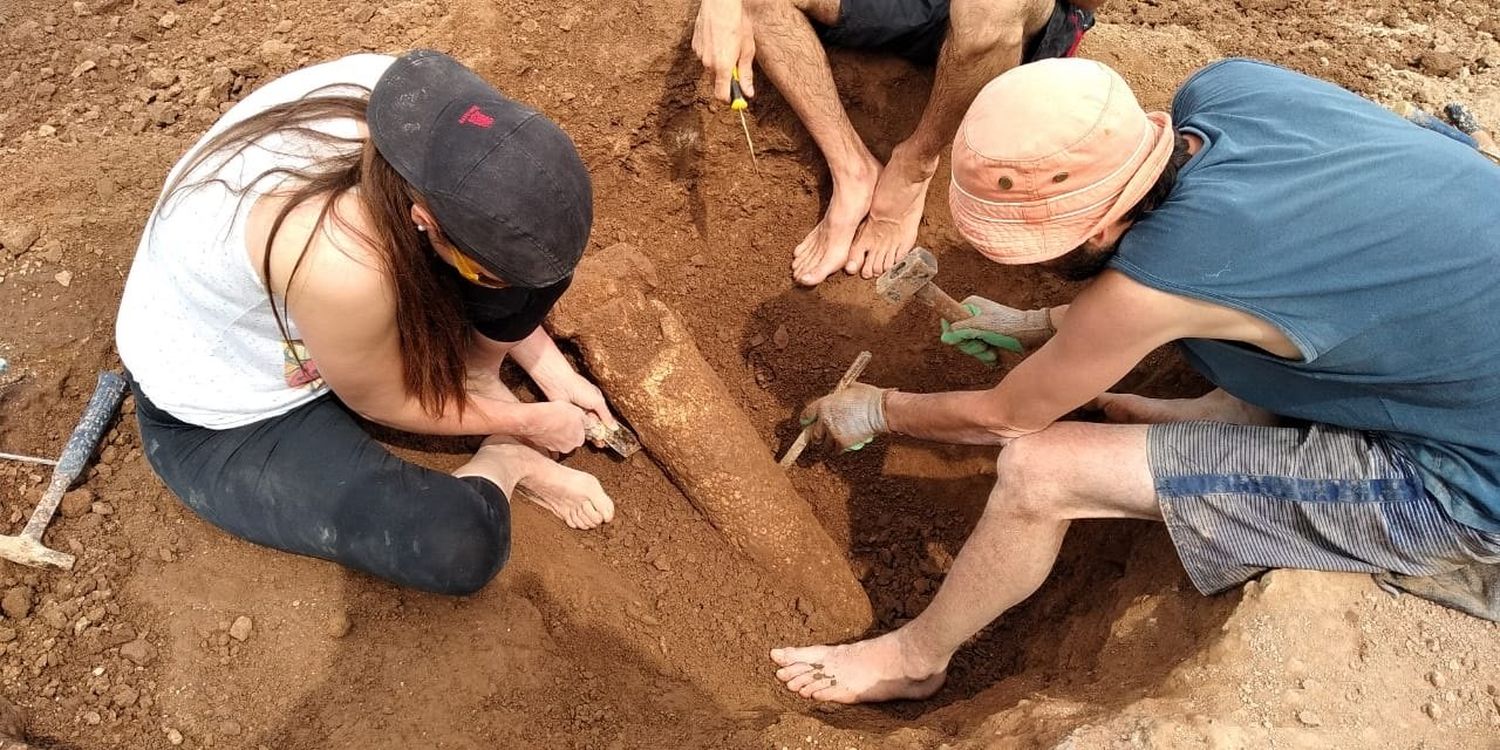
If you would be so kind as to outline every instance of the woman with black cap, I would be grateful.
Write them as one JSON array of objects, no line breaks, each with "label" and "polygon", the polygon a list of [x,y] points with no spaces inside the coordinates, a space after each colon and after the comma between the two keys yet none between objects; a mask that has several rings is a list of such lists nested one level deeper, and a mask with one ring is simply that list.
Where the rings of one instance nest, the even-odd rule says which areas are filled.
[{"label": "woman with black cap", "polygon": [[[454,595],[476,591],[499,571],[509,554],[509,499],[519,487],[574,528],[592,528],[613,518],[613,503],[592,476],[561,466],[540,451],[570,452],[583,444],[589,420],[615,423],[599,390],[574,371],[539,324],[568,285],[588,238],[593,215],[589,177],[570,139],[550,120],[503,95],[452,58],[430,50],[401,56],[357,55],[297,71],[264,85],[226,113],[172,170],[138,248],[117,320],[117,346],[130,375],[143,446],[154,471],[196,513],[232,534],[264,545],[330,560],[406,586]],[[490,435],[470,461],[450,476],[393,457],[360,427],[359,417],[417,434]],[[498,379],[507,356],[528,373],[549,400],[521,404]]]}]

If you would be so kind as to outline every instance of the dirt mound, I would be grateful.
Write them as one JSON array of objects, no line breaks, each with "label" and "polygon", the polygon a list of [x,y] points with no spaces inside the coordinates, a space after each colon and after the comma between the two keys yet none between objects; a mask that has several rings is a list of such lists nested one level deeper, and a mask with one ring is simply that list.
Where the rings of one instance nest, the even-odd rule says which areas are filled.
[{"label": "dirt mound", "polygon": [[[322,563],[270,552],[228,538],[191,516],[151,477],[130,419],[123,420],[47,540],[81,556],[68,575],[0,565],[0,692],[29,710],[31,731],[63,748],[640,747],[786,748],[1411,746],[1480,748],[1497,736],[1500,641],[1493,626],[1375,590],[1364,577],[1279,572],[1240,592],[1207,600],[1191,590],[1160,527],[1128,522],[1076,524],[1052,580],[958,655],[948,687],[923,704],[827,709],[789,697],[770,676],[769,647],[808,640],[818,613],[725,544],[645,454],[623,463],[586,451],[568,463],[599,475],[622,509],[617,522],[595,533],[572,533],[538,510],[517,506],[513,561],[498,581],[476,596],[455,600],[401,591]],[[684,0],[609,3],[448,0],[298,4],[9,0],[0,10],[0,348],[0,449],[44,455],[58,451],[111,351],[113,314],[142,223],[170,164],[224,108],[275,74],[357,50],[446,49],[564,124],[593,171],[598,205],[593,249],[628,241],[651,257],[663,278],[657,294],[676,311],[765,444],[780,448],[792,439],[794,409],[829,386],[861,348],[875,350],[868,380],[919,391],[982,386],[996,376],[937,345],[931,314],[877,304],[864,281],[839,278],[811,292],[790,284],[789,250],[815,221],[828,186],[809,138],[768,85],[751,110],[761,169],[753,170],[735,117],[705,102],[699,68],[686,45],[694,4]],[[1222,53],[1261,56],[1339,81],[1383,102],[1469,100],[1490,123],[1500,122],[1500,17],[1485,1],[1384,0],[1355,11],[1337,2],[1187,0],[1110,6],[1084,51],[1119,67],[1150,107],[1166,107],[1175,84],[1197,65]],[[981,510],[993,473],[993,451],[895,442],[792,471],[792,481],[860,573],[883,631],[923,608]],[[857,128],[884,155],[918,119],[931,74],[896,61],[839,53],[834,68]],[[1015,305],[1058,304],[1072,290],[1025,269],[1000,269],[962,249],[940,191],[933,191],[921,239],[940,254],[954,293],[980,292]],[[47,477],[35,467],[0,463],[0,513],[17,529]],[[392,437],[398,452],[437,467],[457,466],[465,446]],[[1178,368],[1149,385],[1153,393],[1187,393],[1196,382]],[[1175,361],[1161,354],[1125,385]]]}]

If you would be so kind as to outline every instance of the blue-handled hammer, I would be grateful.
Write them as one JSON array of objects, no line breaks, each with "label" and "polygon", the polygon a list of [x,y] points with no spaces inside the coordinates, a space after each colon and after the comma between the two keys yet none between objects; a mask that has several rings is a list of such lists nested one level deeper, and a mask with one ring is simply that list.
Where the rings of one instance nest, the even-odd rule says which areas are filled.
[{"label": "blue-handled hammer", "polygon": [[71,570],[75,557],[43,546],[41,539],[65,493],[82,472],[123,400],[126,384],[124,378],[116,372],[101,372],[95,390],[80,420],[74,429],[54,469],[51,481],[22,532],[12,536],[0,536],[0,558],[34,567],[51,566]]}]

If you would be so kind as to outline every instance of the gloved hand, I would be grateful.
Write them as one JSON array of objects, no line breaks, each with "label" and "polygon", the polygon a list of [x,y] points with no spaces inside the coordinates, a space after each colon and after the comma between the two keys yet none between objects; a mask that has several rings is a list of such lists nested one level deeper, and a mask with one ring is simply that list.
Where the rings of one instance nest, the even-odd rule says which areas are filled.
[{"label": "gloved hand", "polygon": [[889,431],[884,414],[884,395],[887,390],[856,382],[843,389],[812,402],[804,409],[800,422],[805,426],[816,422],[811,437],[818,440],[830,437],[842,451],[858,450],[866,446],[876,437]]},{"label": "gloved hand", "polygon": [[1055,332],[1050,320],[1049,309],[1019,310],[976,296],[969,296],[961,303],[973,313],[973,317],[953,323],[943,319],[940,340],[987,364],[994,364],[998,358],[997,347],[1020,353],[1025,348],[1034,348],[1046,342]]}]

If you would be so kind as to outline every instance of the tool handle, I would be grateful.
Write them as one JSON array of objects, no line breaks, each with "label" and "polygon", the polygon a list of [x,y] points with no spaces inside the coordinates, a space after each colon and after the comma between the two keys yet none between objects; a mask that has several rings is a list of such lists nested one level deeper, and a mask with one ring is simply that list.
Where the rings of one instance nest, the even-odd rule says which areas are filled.
[{"label": "tool handle", "polygon": [[100,373],[94,393],[63,450],[48,487],[22,533],[39,541],[64,494],[81,473],[98,444],[123,399],[126,383],[119,374],[107,371]]},{"label": "tool handle", "polygon": [[929,282],[916,292],[916,297],[926,304],[934,308],[941,318],[947,320],[950,324],[973,317],[973,313],[942,290],[934,283]]},{"label": "tool handle", "polygon": [[745,97],[739,79],[737,66],[732,71],[730,86],[731,90],[731,109],[737,111],[741,111],[748,108],[748,102]]},{"label": "tool handle", "polygon": [[[812,430],[816,422],[804,427],[778,463],[783,469],[794,465],[809,443]],[[832,393],[846,388],[857,380],[863,373],[872,357],[871,352],[862,350],[840,379]]]}]

